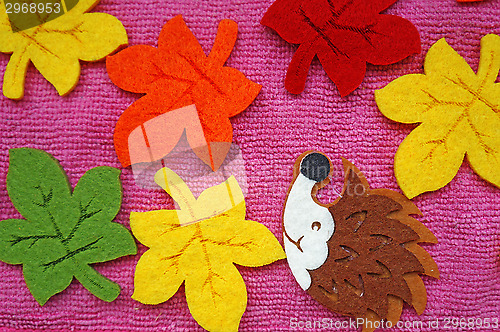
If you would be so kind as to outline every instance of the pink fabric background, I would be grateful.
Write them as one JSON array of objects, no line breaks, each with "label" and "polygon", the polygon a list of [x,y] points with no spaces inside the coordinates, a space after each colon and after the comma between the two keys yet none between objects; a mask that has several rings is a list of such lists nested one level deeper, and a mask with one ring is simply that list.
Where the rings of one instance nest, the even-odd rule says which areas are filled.
[{"label": "pink fabric background", "polygon": [[[500,33],[500,1],[494,0],[460,5],[453,0],[401,0],[385,12],[407,18],[419,29],[423,52],[391,66],[369,66],[363,85],[350,95],[342,99],[316,59],[313,63],[304,92],[297,97],[284,90],[284,75],[296,47],[285,42],[275,33],[259,24],[261,17],[273,1],[222,0],[206,1],[102,0],[94,11],[112,14],[121,20],[128,32],[131,45],[142,44],[155,45],[163,23],[180,13],[207,53],[211,48],[219,20],[227,17],[239,23],[239,38],[228,64],[264,86],[262,92],[247,110],[232,119],[235,141],[242,149],[248,176],[247,217],[265,224],[282,242],[280,215],[295,158],[306,149],[319,149],[331,157],[335,167],[332,187],[339,191],[343,185],[340,156],[348,158],[363,171],[373,187],[399,190],[393,172],[393,157],[400,143],[415,126],[393,123],[378,112],[373,93],[401,75],[422,72],[424,56],[431,45],[443,37],[477,71],[480,38],[488,33]],[[478,177],[466,161],[453,181],[443,189],[417,197],[414,201],[425,215],[426,225],[439,238],[439,244],[426,246],[441,269],[441,280],[424,278],[428,293],[428,307],[421,317],[406,305],[401,320],[406,321],[421,321],[425,324],[440,318],[442,331],[445,318],[500,318],[500,190]],[[122,91],[111,83],[103,62],[82,64],[80,83],[68,97],[60,98],[53,87],[31,66],[28,71],[25,98],[18,103],[0,96],[0,219],[20,217],[7,196],[5,181],[8,165],[8,149],[25,146],[42,149],[54,155],[66,170],[73,185],[90,168],[102,165],[120,167],[113,146],[113,129],[119,115],[140,96]],[[139,244],[139,254],[95,266],[98,271],[121,285],[122,293],[114,303],[106,303],[96,298],[76,282],[41,308],[30,294],[23,280],[21,267],[0,263],[0,329],[14,329],[173,331],[202,331],[188,311],[183,286],[169,302],[154,306],[145,306],[131,299],[135,266],[145,247]],[[248,306],[240,325],[241,331],[289,331],[291,317],[303,321],[330,318],[336,321],[346,319],[326,310],[298,287],[284,259],[283,260],[261,268],[239,268],[247,285]],[[172,203],[163,192],[142,190],[135,186],[130,168],[122,169],[124,196],[122,210],[115,220],[129,227],[129,212],[173,207]],[[10,55],[0,54],[0,71],[2,75]],[[326,202],[335,198],[330,187],[321,195]],[[427,327],[423,329],[399,329],[399,331],[432,331]]]}]

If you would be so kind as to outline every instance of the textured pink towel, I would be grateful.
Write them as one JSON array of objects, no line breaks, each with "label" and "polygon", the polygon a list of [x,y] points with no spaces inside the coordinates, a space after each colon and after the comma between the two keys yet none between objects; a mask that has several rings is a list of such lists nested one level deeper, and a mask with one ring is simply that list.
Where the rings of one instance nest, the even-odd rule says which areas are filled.
[{"label": "textured pink towel", "polygon": [[[262,92],[247,110],[232,119],[235,142],[241,147],[248,175],[247,217],[265,224],[282,242],[280,217],[295,158],[306,149],[319,149],[333,159],[335,170],[331,187],[320,196],[326,201],[334,199],[333,189],[340,190],[343,183],[340,156],[346,157],[362,170],[373,187],[399,190],[393,174],[393,158],[398,146],[414,126],[391,122],[379,112],[374,100],[374,92],[401,75],[422,72],[423,60],[430,46],[442,37],[477,71],[480,38],[488,33],[500,34],[500,0],[460,4],[453,0],[401,0],[385,12],[409,19],[421,33],[423,52],[391,66],[369,66],[363,84],[349,96],[342,98],[317,61],[313,62],[304,93],[297,96],[289,94],[284,88],[284,77],[295,48],[258,22],[273,1],[223,0],[201,1],[103,0],[93,11],[110,13],[122,21],[129,35],[130,45],[143,44],[155,45],[163,23],[180,13],[208,54],[220,20],[226,18],[235,20],[239,26],[239,38],[228,64],[263,86]],[[428,308],[421,317],[405,305],[401,319],[404,323],[421,322],[423,327],[393,329],[399,331],[444,331],[446,322],[455,331],[450,319],[498,319],[500,315],[500,190],[479,178],[465,162],[452,183],[439,191],[422,195],[413,200],[425,215],[426,225],[439,238],[439,244],[425,246],[440,267],[442,280],[423,278],[428,291]],[[120,167],[113,146],[113,128],[121,113],[140,96],[122,91],[110,82],[104,62],[83,64],[80,83],[68,97],[59,97],[52,86],[31,66],[28,71],[25,98],[18,103],[0,96],[0,219],[20,217],[7,196],[5,181],[8,165],[8,149],[26,146],[45,150],[58,158],[74,184],[90,168],[102,165]],[[121,285],[122,293],[114,303],[106,303],[96,298],[76,282],[41,308],[30,294],[23,279],[21,267],[0,263],[0,329],[13,329],[173,331],[202,331],[188,311],[183,288],[168,302],[155,306],[143,305],[131,299],[135,265],[146,248],[139,244],[139,254],[95,266],[98,271]],[[299,322],[332,319],[332,324],[347,319],[330,312],[317,303],[298,286],[286,264],[283,260],[261,268],[239,268],[248,288],[248,306],[240,325],[241,331],[290,331]],[[123,208],[116,221],[128,226],[130,212],[173,207],[165,192],[139,189],[134,183],[131,168],[122,171],[124,190]],[[2,75],[10,56],[0,54],[0,70]],[[428,326],[437,320],[441,323],[438,329]],[[300,330],[340,330],[334,328]]]}]

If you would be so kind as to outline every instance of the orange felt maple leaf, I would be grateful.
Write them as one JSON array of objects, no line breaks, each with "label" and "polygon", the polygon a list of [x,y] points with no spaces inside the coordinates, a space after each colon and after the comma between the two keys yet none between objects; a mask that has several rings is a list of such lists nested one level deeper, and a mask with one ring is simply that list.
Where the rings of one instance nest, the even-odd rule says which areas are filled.
[{"label": "orange felt maple leaf", "polygon": [[[180,15],[167,22],[159,35],[158,48],[145,45],[132,46],[107,59],[107,69],[112,82],[124,90],[147,94],[132,104],[120,117],[115,128],[114,138],[115,148],[121,164],[125,167],[138,162],[151,162],[162,158],[169,153],[185,132],[189,143],[195,154],[215,171],[219,168],[226,156],[232,140],[232,128],[229,118],[241,112],[248,107],[260,92],[261,86],[251,81],[235,68],[223,67],[234,46],[237,36],[237,24],[231,20],[224,20],[220,22],[212,50],[207,57],[200,45]],[[150,156],[150,160],[131,160],[131,153],[138,136],[142,136],[140,146],[146,146],[159,153],[139,154]],[[205,143],[200,147],[200,138]]]}]

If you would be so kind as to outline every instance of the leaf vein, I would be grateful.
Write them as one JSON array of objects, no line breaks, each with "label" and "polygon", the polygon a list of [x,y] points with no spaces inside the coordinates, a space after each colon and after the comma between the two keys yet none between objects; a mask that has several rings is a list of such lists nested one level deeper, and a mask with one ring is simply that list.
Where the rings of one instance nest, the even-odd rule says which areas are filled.
[{"label": "leaf vein", "polygon": [[45,271],[49,268],[55,266],[60,263],[69,259],[80,253],[90,250],[97,249],[96,247],[91,247],[97,243],[104,237],[102,236],[100,237],[94,241],[86,245],[75,250],[69,252],[65,255],[57,259],[47,263],[43,264],[44,270]]},{"label": "leaf vein", "polygon": [[33,240],[33,242],[27,247],[30,248],[37,242],[42,239],[53,239],[58,238],[58,235],[43,235],[25,236],[21,236],[13,235],[13,239],[12,239],[7,242],[11,243],[11,246],[14,246],[24,241]]},{"label": "leaf vein", "polygon": [[80,205],[80,214],[79,219],[75,225],[66,238],[62,240],[63,244],[67,243],[68,242],[72,239],[83,222],[84,222],[93,216],[102,211],[102,209],[98,209],[98,210],[90,212],[88,212],[88,209],[94,198],[93,196],[89,201],[85,207],[82,207],[81,202]]}]

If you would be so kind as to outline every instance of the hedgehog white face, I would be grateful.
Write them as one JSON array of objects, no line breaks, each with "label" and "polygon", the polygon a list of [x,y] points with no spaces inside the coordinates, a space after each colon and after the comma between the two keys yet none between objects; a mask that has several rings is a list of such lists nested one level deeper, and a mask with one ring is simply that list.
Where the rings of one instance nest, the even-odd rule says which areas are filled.
[{"label": "hedgehog white face", "polygon": [[312,190],[316,183],[324,180],[328,177],[330,170],[330,164],[327,157],[319,153],[310,153],[301,160],[300,167],[300,173],[293,184],[289,192],[284,211],[284,244],[288,263],[294,276],[301,287],[306,290],[311,286],[311,278],[308,270],[313,270],[321,266],[326,260],[328,256],[328,249],[327,242],[333,234],[335,227],[333,217],[327,208],[316,203],[312,197]]}]

